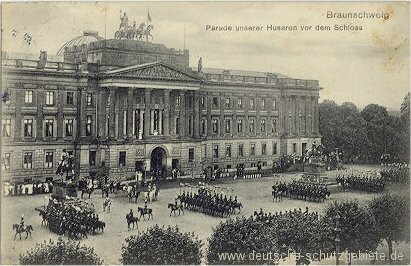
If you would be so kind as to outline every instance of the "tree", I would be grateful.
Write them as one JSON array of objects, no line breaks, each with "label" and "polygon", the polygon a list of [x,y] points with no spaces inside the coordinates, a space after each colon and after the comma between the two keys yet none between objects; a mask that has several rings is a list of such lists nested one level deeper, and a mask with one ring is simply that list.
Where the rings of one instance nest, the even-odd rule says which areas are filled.
[{"label": "tree", "polygon": [[72,240],[64,241],[60,236],[56,243],[50,239],[49,242],[37,243],[35,247],[27,251],[23,254],[20,254],[19,260],[21,264],[26,265],[59,265],[63,264],[68,265],[78,264],[95,265],[100,265],[105,262],[95,253],[94,248],[88,247],[84,245],[80,247],[80,243]]},{"label": "tree", "polygon": [[[207,255],[208,264],[271,264],[275,263],[274,253],[279,253],[277,242],[274,231],[267,223],[255,221],[251,218],[240,217],[242,218],[229,219],[219,224],[213,231],[212,235],[209,239],[209,243]],[[266,256],[261,256],[257,258],[256,253],[262,254],[266,254]],[[267,256],[271,251],[272,257]]]},{"label": "tree", "polygon": [[124,264],[148,264],[152,265],[165,264],[200,264],[202,256],[201,249],[202,245],[202,241],[195,237],[193,233],[183,233],[179,231],[178,227],[168,227],[166,228],[156,225],[149,228],[141,234],[128,237],[122,247],[122,252],[120,261]]},{"label": "tree", "polygon": [[385,240],[388,246],[389,255],[388,256],[391,262],[392,246],[394,241],[405,241],[409,242],[410,232],[410,226],[409,222],[410,216],[410,210],[409,201],[403,197],[387,193],[370,201],[368,206],[375,219],[380,239]]},{"label": "tree", "polygon": [[[363,207],[361,207],[357,201],[344,201],[342,202],[334,202],[328,205],[325,211],[325,214],[322,219],[322,224],[323,222],[326,237],[323,242],[333,243],[335,236],[333,229],[336,225],[336,219],[337,213],[340,217],[340,227],[341,231],[340,236],[340,251],[347,251],[351,254],[358,251],[365,252],[375,251],[379,243],[379,237],[376,226],[376,223],[374,218],[370,211]],[[336,250],[335,246],[329,245],[332,249],[332,252]],[[351,259],[349,256],[349,262],[351,265]]]}]

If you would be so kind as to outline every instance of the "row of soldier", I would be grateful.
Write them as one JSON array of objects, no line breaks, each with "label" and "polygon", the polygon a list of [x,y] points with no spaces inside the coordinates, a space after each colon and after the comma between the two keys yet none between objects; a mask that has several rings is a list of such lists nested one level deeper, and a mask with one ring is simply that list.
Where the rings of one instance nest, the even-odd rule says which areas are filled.
[{"label": "row of soldier", "polygon": [[272,191],[273,201],[282,200],[282,196],[294,199],[298,199],[308,201],[321,202],[325,200],[325,199],[331,195],[326,186],[327,185],[314,183],[309,183],[302,181],[293,180],[291,183],[279,182],[277,181],[272,187]]},{"label": "row of soldier", "polygon": [[176,202],[178,199],[182,205],[186,208],[192,210],[202,212],[209,215],[215,216],[219,216],[223,217],[233,213],[236,209],[240,210],[242,208],[242,204],[237,200],[237,196],[227,198],[227,195],[223,195],[222,193],[213,193],[205,188],[200,188],[197,193],[189,192],[184,192],[176,198]]},{"label": "row of soldier", "polygon": [[98,214],[95,214],[92,210],[88,209],[81,208],[69,205],[65,205],[60,202],[50,202],[46,209],[45,213],[43,213],[43,220],[46,220],[49,228],[52,232],[59,234],[66,234],[70,237],[75,238],[83,237],[87,237],[87,234],[96,233],[96,230],[103,231],[105,227],[105,223],[99,219]]},{"label": "row of soldier", "polygon": [[317,221],[319,217],[319,216],[318,212],[310,212],[308,207],[307,206],[304,212],[303,212],[301,208],[295,208],[292,210],[287,210],[284,212],[280,211],[272,212],[264,212],[260,207],[260,211],[254,211],[254,215],[252,217],[253,220],[263,222],[274,223],[279,220],[282,219],[297,219],[295,220],[304,219],[308,219]]},{"label": "row of soldier", "polygon": [[377,170],[360,171],[348,170],[338,171],[336,175],[336,181],[342,186],[343,190],[354,190],[365,191],[369,192],[378,193],[383,191],[385,187],[385,180]]},{"label": "row of soldier", "polygon": [[386,164],[380,172],[381,176],[387,181],[389,182],[396,183],[408,184],[410,180],[410,176],[408,164],[404,163],[396,163],[392,164]]}]

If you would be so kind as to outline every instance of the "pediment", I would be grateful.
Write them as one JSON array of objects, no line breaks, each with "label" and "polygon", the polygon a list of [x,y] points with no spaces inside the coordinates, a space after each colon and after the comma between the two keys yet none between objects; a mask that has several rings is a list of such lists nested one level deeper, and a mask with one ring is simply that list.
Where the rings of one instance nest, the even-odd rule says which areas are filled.
[{"label": "pediment", "polygon": [[146,64],[133,66],[119,69],[110,71],[106,73],[106,76],[124,78],[150,79],[159,80],[165,80],[188,81],[200,81],[200,78],[194,74],[190,73],[184,71],[165,64],[158,62]]}]

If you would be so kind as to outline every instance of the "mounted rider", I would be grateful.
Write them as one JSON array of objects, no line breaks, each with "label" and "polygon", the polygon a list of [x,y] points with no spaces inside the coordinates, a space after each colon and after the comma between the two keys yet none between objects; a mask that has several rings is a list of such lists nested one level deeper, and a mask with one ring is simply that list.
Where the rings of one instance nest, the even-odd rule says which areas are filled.
[{"label": "mounted rider", "polygon": [[22,214],[20,223],[20,227],[23,231],[25,229],[24,220],[24,214]]}]

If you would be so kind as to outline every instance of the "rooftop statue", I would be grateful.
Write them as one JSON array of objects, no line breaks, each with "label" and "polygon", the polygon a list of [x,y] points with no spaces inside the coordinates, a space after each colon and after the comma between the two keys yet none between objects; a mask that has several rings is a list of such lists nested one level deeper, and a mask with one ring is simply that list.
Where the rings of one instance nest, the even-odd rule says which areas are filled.
[{"label": "rooftop statue", "polygon": [[151,34],[151,30],[153,30],[153,25],[151,25],[151,17],[149,13],[148,14],[147,19],[147,23],[145,22],[140,23],[138,27],[135,20],[134,22],[133,20],[133,25],[129,25],[128,21],[128,17],[126,13],[122,14],[120,10],[120,23],[119,30],[115,32],[114,38],[117,39],[137,40],[141,40],[145,37],[146,41],[148,41],[150,36],[152,41],[153,37]]}]

